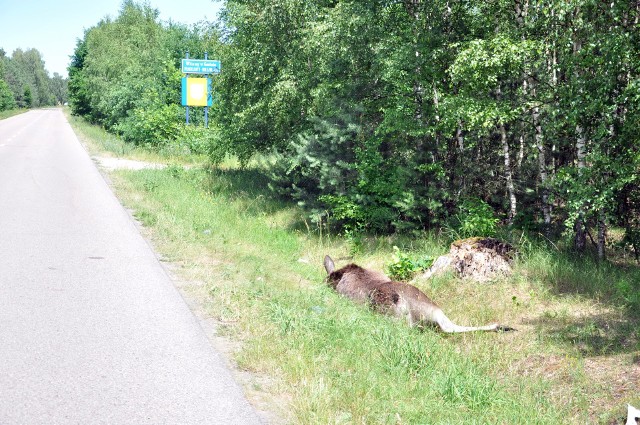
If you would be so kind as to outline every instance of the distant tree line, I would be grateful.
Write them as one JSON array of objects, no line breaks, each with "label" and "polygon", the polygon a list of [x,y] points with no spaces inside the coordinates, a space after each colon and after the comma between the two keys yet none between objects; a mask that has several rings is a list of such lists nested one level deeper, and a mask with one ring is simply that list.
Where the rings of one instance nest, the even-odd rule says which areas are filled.
[{"label": "distant tree line", "polygon": [[4,50],[0,48],[0,111],[17,108],[29,108],[64,104],[67,100],[67,81],[56,72],[51,78],[45,68],[45,64],[39,51],[35,49],[16,49],[10,57]]},{"label": "distant tree line", "polygon": [[459,225],[465,217],[477,216],[479,221],[498,219],[506,226],[530,230],[551,237],[563,228],[577,250],[585,250],[590,240],[603,257],[609,227],[625,229],[622,242],[640,251],[640,30],[640,3],[635,1],[545,0],[474,2],[445,0],[226,0],[220,23],[191,28],[158,22],[156,11],[127,0],[116,20],[103,20],[80,40],[70,69],[71,102],[75,112],[89,117],[137,143],[161,140],[169,144],[194,135],[180,129],[178,61],[186,49],[200,56],[205,49],[223,61],[223,73],[215,79],[216,102],[211,129],[196,135],[215,160],[231,153],[245,162],[258,153],[270,159],[275,192],[298,201],[321,226],[329,221],[350,232],[391,232]]}]

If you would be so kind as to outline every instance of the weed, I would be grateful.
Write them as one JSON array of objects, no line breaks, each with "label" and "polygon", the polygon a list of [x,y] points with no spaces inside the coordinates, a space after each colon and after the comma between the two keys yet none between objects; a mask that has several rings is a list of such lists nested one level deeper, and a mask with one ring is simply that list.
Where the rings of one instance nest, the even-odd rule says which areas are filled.
[{"label": "weed", "polygon": [[144,181],[143,185],[144,189],[148,192],[154,192],[159,187],[159,183],[153,179],[148,179]]},{"label": "weed", "polygon": [[181,178],[183,174],[184,170],[184,168],[180,165],[174,164],[172,164],[167,167],[167,169],[170,175],[174,178]]},{"label": "weed", "polygon": [[401,252],[397,246],[393,246],[394,253],[392,257],[393,261],[387,265],[386,269],[389,276],[393,279],[404,281],[410,280],[416,273],[427,269],[432,265],[434,260],[432,257],[426,256],[415,260],[411,258],[406,254]]},{"label": "weed", "polygon": [[478,236],[495,236],[498,228],[499,219],[495,217],[495,213],[490,205],[478,198],[471,198],[463,201],[460,206],[458,212],[446,228],[451,239],[459,239]]}]

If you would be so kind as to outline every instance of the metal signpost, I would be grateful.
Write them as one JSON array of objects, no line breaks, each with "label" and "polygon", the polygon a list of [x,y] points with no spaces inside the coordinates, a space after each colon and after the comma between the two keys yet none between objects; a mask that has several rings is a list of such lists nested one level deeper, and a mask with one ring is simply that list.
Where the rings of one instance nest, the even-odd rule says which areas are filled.
[{"label": "metal signpost", "polygon": [[212,105],[211,78],[189,78],[190,74],[207,75],[221,73],[221,62],[218,60],[208,60],[208,53],[205,51],[205,60],[189,59],[189,52],[186,52],[185,57],[181,62],[181,69],[185,76],[182,80],[182,105],[186,107],[186,123],[189,124],[189,106],[205,106],[205,126],[208,127],[208,107]]}]

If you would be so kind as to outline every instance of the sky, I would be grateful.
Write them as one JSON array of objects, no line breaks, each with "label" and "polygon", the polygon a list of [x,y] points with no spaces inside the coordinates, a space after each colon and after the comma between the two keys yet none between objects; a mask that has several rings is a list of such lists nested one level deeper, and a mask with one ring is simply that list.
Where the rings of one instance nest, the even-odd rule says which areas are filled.
[{"label": "sky", "polygon": [[[77,39],[82,38],[85,30],[95,25],[105,16],[117,17],[122,4],[122,0],[0,0],[0,46],[9,56],[18,48],[24,49],[35,48],[41,53],[50,76],[55,72],[66,77],[68,64],[75,48]],[[160,20],[192,24],[204,20],[215,20],[222,5],[222,1],[210,0],[148,0],[149,4],[160,11]],[[141,0],[137,3],[145,3]]]}]

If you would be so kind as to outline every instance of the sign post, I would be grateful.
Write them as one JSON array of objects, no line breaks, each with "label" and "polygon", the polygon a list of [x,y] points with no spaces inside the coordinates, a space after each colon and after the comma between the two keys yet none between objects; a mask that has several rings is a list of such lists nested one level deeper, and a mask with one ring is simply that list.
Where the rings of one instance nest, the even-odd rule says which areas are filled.
[{"label": "sign post", "polygon": [[[186,110],[186,123],[188,126],[189,122],[189,107],[187,103]],[[185,55],[185,56],[188,60],[189,56],[189,52],[187,51]],[[186,81],[183,81],[183,88],[186,84]],[[185,79],[188,78],[188,73],[185,77]],[[184,105],[184,101],[183,99],[183,103]],[[184,97],[184,94],[183,95]]]},{"label": "sign post", "polygon": [[[205,128],[208,128],[208,105],[204,107],[205,126]],[[205,62],[206,61],[208,60],[208,52],[205,52],[204,55]],[[219,65],[218,68],[216,69],[219,69]]]},{"label": "sign post", "polygon": [[207,77],[203,78],[189,78],[190,74],[208,75],[221,73],[221,64],[219,60],[209,60],[207,51],[204,55],[205,60],[190,59],[188,50],[181,62],[181,69],[185,76],[182,80],[182,105],[186,107],[186,123],[189,124],[189,106],[205,106],[205,126],[208,127],[208,107],[212,105],[212,100],[211,79]]}]

